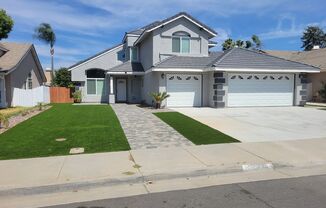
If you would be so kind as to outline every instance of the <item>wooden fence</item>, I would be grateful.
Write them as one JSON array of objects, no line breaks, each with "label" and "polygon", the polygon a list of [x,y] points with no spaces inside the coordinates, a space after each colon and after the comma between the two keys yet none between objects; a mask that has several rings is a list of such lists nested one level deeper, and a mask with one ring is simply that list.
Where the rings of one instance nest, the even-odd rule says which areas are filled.
[{"label": "wooden fence", "polygon": [[60,87],[50,87],[50,102],[53,103],[73,103],[74,100],[73,99],[71,94],[71,90],[70,88]]}]

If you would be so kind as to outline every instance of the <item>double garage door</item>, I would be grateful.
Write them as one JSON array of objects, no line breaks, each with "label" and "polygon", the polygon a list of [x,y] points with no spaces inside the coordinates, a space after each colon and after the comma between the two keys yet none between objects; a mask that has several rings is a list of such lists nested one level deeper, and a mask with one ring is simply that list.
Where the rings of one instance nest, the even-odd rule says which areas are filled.
[{"label": "double garage door", "polygon": [[293,102],[294,74],[242,74],[234,73],[228,75],[228,100],[227,102],[229,107],[256,106],[293,106]]},{"label": "double garage door", "polygon": [[[262,106],[293,106],[294,76],[293,74],[265,74],[243,73],[229,73],[227,80],[228,89],[226,93],[227,99],[227,107]],[[180,74],[168,74],[166,78],[167,82],[166,84],[167,88],[167,92],[170,96],[167,100],[167,107],[183,107],[202,106],[202,75]],[[208,91],[203,93],[209,93]]]}]

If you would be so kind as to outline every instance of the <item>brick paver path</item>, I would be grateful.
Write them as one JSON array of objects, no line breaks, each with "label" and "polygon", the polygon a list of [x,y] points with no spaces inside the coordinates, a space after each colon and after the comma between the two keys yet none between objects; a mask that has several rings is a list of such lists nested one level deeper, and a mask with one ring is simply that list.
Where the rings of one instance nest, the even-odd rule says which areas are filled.
[{"label": "brick paver path", "polygon": [[127,138],[130,145],[131,149],[139,149],[162,148],[173,147],[190,146],[194,144],[184,137],[171,127],[154,115],[152,113],[150,110],[141,108],[135,105],[121,104],[113,104],[111,105],[115,112],[119,120]]}]

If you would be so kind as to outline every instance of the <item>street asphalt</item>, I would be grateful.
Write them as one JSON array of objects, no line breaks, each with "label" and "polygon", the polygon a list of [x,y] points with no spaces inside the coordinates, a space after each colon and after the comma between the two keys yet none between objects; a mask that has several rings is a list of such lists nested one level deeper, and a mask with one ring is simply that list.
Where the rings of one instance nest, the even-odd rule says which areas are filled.
[{"label": "street asphalt", "polygon": [[221,207],[226,208],[276,208],[317,208],[326,207],[326,175],[314,176],[286,179],[281,179],[265,181],[244,183],[216,186],[194,189],[157,193],[153,193],[136,196],[102,200],[56,206],[50,208],[196,208],[200,207],[211,208]]}]

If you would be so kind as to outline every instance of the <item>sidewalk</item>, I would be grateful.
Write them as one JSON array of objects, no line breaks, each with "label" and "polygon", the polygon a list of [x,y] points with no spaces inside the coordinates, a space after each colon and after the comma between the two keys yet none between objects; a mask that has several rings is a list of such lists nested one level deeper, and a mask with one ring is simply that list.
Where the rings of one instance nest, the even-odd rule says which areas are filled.
[{"label": "sidewalk", "polygon": [[208,145],[157,149],[135,150],[121,152],[90,154],[28,159],[0,161],[0,202],[1,206],[29,207],[61,203],[112,197],[117,197],[163,191],[228,183],[252,181],[320,174],[326,173],[326,139],[312,139],[308,140],[273,142]]}]

